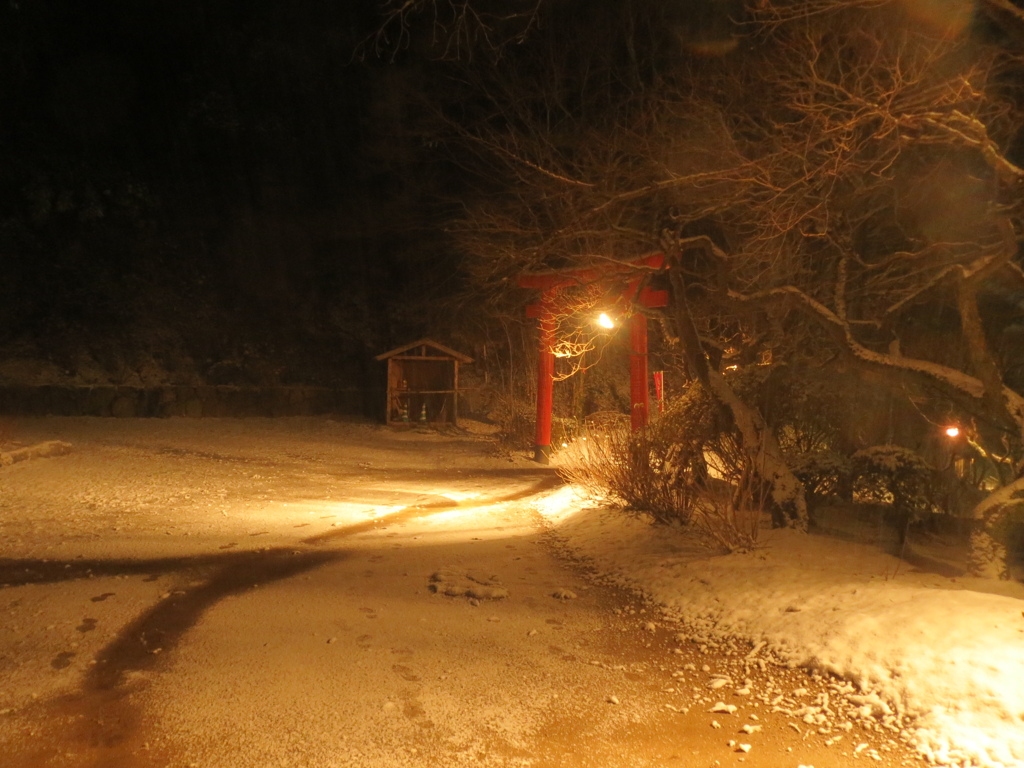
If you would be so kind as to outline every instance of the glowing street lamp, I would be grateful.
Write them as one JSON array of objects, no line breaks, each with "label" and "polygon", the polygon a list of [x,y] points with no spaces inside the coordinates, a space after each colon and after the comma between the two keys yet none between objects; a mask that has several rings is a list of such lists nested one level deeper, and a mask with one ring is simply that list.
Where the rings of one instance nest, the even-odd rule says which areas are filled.
[{"label": "glowing street lamp", "polygon": [[607,329],[611,329],[615,327],[615,324],[611,317],[606,313],[602,312],[599,316],[597,320],[598,325],[602,327]]},{"label": "glowing street lamp", "polygon": [[948,426],[944,431],[945,435],[950,438],[957,438],[960,434],[960,429],[955,426]]}]

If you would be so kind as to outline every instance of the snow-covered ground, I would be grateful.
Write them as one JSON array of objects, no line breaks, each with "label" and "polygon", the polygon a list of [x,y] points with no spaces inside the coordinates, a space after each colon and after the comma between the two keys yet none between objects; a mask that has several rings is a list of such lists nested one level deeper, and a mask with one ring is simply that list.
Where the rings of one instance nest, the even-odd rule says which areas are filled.
[{"label": "snow-covered ground", "polygon": [[687,529],[658,526],[579,498],[569,487],[546,497],[539,507],[569,548],[591,562],[608,579],[641,591],[686,626],[694,641],[712,643],[739,637],[761,643],[783,661],[840,676],[850,683],[847,699],[882,718],[879,727],[905,731],[934,766],[1024,767],[1024,584],[947,577],[918,570],[872,546],[782,530],[764,531],[761,548],[749,554],[714,555],[701,546]]},{"label": "snow-covered ground", "polygon": [[[0,423],[0,454],[52,441],[51,448],[0,469],[0,556],[35,568],[3,610],[13,655],[24,661],[1,667],[0,714],[19,712],[23,702],[58,695],[77,674],[90,679],[90,661],[118,642],[118,629],[136,620],[128,607],[205,598],[207,572],[222,562],[246,567],[249,553],[295,551],[328,577],[337,568],[367,569],[357,558],[320,568],[317,547],[345,530],[378,543],[412,520],[404,510],[459,510],[461,501],[501,489],[511,500],[538,492],[536,466],[486,453],[477,440],[319,419],[184,420],[25,419]],[[749,554],[715,555],[686,529],[662,527],[577,497],[569,487],[547,492],[533,501],[565,548],[594,565],[598,578],[626,585],[658,603],[690,641],[737,651],[755,665],[768,656],[837,675],[828,695],[803,698],[791,691],[730,691],[722,707],[744,696],[781,711],[820,741],[865,730],[912,739],[933,766],[1024,767],[1024,586],[951,578],[912,567],[874,547],[829,537],[765,530],[760,548]],[[231,611],[228,600],[207,617],[177,654],[181,670],[207,630]],[[427,546],[446,524],[447,511],[416,523],[416,544]],[[471,549],[482,547],[479,532],[454,529],[443,534]],[[549,600],[554,583],[536,586],[538,606]],[[245,599],[255,601],[275,592],[268,587]],[[407,573],[389,574],[394,583],[408,582]],[[70,575],[62,580],[47,570],[58,567]],[[442,567],[425,559],[419,570]],[[495,553],[516,541],[495,543]],[[150,691],[161,692],[159,674]],[[78,605],[90,605],[85,620]]]}]

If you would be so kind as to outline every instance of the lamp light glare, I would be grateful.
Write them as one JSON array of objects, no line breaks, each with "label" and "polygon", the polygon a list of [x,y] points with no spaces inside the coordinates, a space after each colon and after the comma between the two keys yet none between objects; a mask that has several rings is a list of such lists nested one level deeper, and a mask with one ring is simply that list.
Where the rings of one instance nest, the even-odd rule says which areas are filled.
[{"label": "lamp light glare", "polygon": [[601,327],[609,329],[614,328],[614,322],[607,313],[601,313],[598,318],[597,322]]},{"label": "lamp light glare", "polygon": [[959,428],[955,426],[950,426],[945,429],[945,435],[951,438],[955,438],[959,436],[960,432]]}]

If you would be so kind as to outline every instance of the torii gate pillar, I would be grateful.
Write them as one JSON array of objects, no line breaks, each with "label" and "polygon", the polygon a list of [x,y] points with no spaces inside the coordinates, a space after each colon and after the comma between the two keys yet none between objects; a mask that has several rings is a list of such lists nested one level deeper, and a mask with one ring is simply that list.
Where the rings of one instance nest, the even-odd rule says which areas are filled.
[{"label": "torii gate pillar", "polygon": [[534,462],[548,464],[550,460],[554,372],[555,321],[553,303],[555,290],[549,289],[544,292],[539,307],[539,341]]},{"label": "torii gate pillar", "polygon": [[635,312],[630,319],[630,336],[631,340],[630,357],[631,425],[632,431],[637,431],[647,426],[649,419],[648,354],[647,316]]},{"label": "torii gate pillar", "polygon": [[[548,465],[551,455],[551,438],[554,370],[555,322],[555,301],[558,291],[566,286],[604,279],[614,275],[615,270],[611,268],[589,268],[561,273],[540,273],[520,276],[518,283],[521,287],[541,289],[541,300],[527,306],[527,316],[539,319],[539,338],[535,444],[534,461]],[[636,431],[647,426],[649,417],[648,356],[647,317],[639,312],[634,312],[630,317],[630,360],[631,428]],[[630,279],[628,286],[622,293],[622,298],[648,308],[666,306],[668,298],[666,291],[640,287],[641,276]],[[653,254],[637,261],[630,269],[642,267],[657,269],[663,265],[663,254]]]}]

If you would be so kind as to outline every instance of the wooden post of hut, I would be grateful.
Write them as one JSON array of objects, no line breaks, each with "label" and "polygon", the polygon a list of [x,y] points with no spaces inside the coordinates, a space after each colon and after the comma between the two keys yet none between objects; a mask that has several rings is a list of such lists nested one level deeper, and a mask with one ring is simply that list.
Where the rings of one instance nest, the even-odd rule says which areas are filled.
[{"label": "wooden post of hut", "polygon": [[388,425],[423,423],[437,424],[442,423],[457,424],[458,408],[458,367],[460,363],[472,363],[471,358],[429,339],[422,339],[375,356],[377,361],[387,361],[387,402],[385,420]]}]

